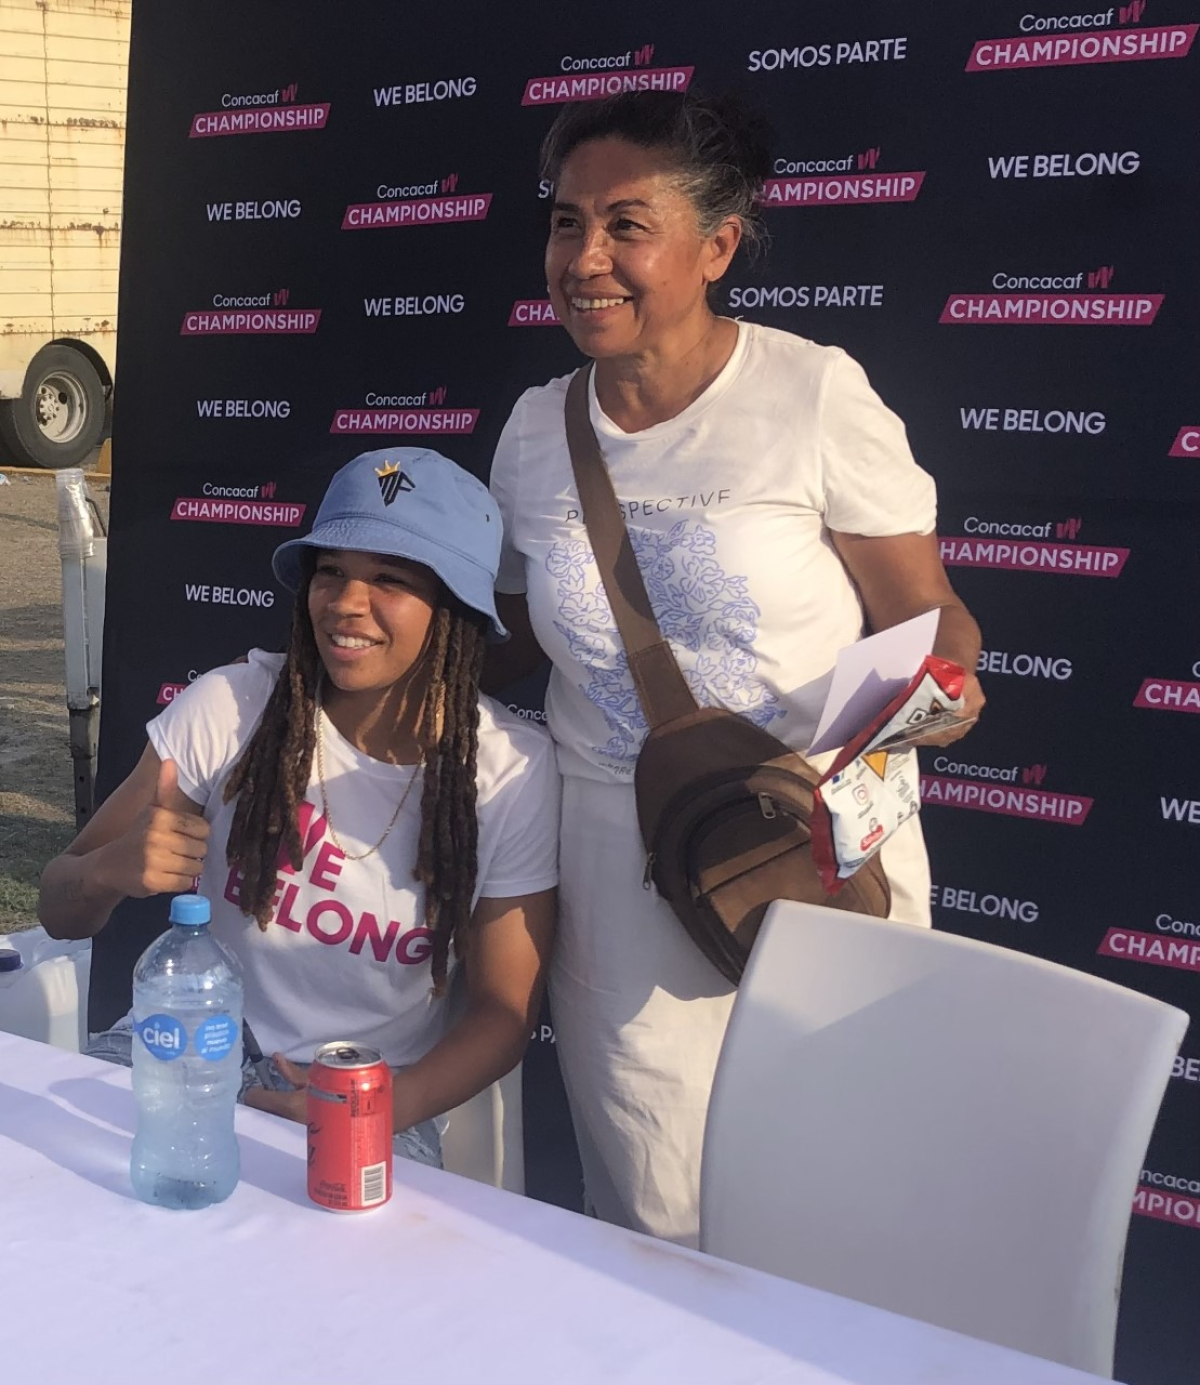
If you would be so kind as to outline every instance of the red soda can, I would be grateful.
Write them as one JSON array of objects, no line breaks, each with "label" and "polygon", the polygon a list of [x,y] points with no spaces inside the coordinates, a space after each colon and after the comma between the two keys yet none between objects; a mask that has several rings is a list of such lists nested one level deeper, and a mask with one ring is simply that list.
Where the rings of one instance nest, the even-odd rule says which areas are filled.
[{"label": "red soda can", "polygon": [[311,1200],[331,1210],[363,1210],[382,1205],[392,1196],[393,1113],[391,1072],[378,1051],[352,1042],[338,1041],[322,1045],[317,1051],[308,1074],[307,1097],[308,1146],[308,1190]]}]

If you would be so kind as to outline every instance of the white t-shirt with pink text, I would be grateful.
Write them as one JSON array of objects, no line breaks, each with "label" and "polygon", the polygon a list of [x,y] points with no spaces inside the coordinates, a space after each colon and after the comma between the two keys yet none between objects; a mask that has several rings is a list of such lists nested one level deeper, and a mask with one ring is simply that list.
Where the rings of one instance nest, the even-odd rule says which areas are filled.
[{"label": "white t-shirt with pink text", "polygon": [[[280,867],[275,913],[265,932],[239,911],[239,873],[226,865],[225,850],[236,802],[224,802],[224,788],[268,701],[284,656],[254,650],[247,663],[217,668],[197,680],[146,727],[157,755],[176,761],[181,790],[201,807],[213,833],[198,890],[212,901],[213,933],[237,955],[245,976],[245,1014],[263,1051],[307,1063],[320,1043],[347,1038],[377,1048],[391,1067],[412,1063],[428,1052],[443,1034],[445,1002],[431,997],[429,930],[424,927],[424,888],[413,879],[421,817],[421,770],[383,847],[359,861],[350,860],[378,841],[408,786],[413,767],[387,764],[365,756],[324,720],[326,793],[340,849],[322,812],[316,758],[299,818],[304,857],[300,868]],[[481,696],[477,770],[478,867],[474,899],[516,897],[556,885],[560,786],[549,736]]]}]

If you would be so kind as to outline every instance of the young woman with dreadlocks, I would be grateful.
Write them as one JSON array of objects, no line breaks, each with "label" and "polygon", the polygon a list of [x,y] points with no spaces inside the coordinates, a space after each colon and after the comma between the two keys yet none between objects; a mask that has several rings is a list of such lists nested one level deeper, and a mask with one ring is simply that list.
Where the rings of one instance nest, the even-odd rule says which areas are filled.
[{"label": "young woman with dreadlocks", "polygon": [[[302,1121],[306,1062],[320,1043],[345,1036],[378,1048],[394,1070],[397,1149],[431,1163],[438,1159],[435,1119],[497,1079],[518,1061],[534,1024],[554,921],[559,784],[550,739],[478,692],[488,628],[504,636],[492,599],[501,543],[500,513],[482,483],[428,449],[390,449],[357,457],[333,477],[310,534],[282,545],[273,556],[275,575],[297,595],[286,654],[260,652],[200,677],[148,726],[149,743],[138,765],[43,876],[39,916],[54,937],[91,937],[124,897],[198,889],[213,902],[213,932],[235,951],[244,969],[246,1022],[271,1060],[247,1066],[247,1103]],[[93,1040],[90,1052],[128,1063],[133,1035],[127,1022]],[[461,1018],[447,1028],[447,984],[461,963],[467,1000]]]}]

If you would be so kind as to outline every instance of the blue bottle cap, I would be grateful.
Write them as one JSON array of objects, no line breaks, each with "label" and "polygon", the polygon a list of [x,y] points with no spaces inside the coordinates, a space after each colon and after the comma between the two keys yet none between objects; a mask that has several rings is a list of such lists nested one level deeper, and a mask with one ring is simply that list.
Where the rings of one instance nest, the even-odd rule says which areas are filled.
[{"label": "blue bottle cap", "polygon": [[14,949],[4,947],[0,952],[0,973],[17,970],[22,966],[22,958],[20,953]]},{"label": "blue bottle cap", "polygon": [[183,894],[173,898],[170,909],[169,920],[172,924],[179,924],[187,926],[199,926],[211,922],[211,912],[209,900],[205,897],[197,894]]}]

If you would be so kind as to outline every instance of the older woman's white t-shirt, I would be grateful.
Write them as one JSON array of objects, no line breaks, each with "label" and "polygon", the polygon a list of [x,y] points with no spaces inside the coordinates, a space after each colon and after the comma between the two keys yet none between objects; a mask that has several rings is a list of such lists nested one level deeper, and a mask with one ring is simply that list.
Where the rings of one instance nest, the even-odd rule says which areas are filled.
[{"label": "older woman's white t-shirt", "polygon": [[[830,530],[875,537],[932,531],[936,516],[935,485],[911,455],[903,425],[872,389],[862,368],[843,351],[764,326],[740,322],[736,350],[713,384],[678,417],[629,435],[604,415],[591,388],[590,413],[659,622],[699,702],[739,712],[799,751],[811,743],[838,650],[863,636],[863,613],[858,594],[832,544]],[[526,391],[512,412],[498,446],[490,483],[506,524],[499,590],[527,593],[533,628],[553,667],[545,706],[563,774],[629,782],[647,727],[585,530],[566,445],[563,407],[569,376]]]}]

